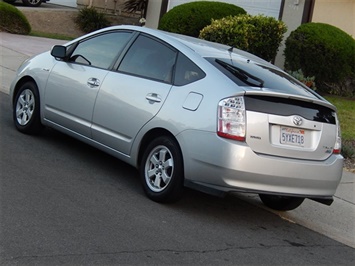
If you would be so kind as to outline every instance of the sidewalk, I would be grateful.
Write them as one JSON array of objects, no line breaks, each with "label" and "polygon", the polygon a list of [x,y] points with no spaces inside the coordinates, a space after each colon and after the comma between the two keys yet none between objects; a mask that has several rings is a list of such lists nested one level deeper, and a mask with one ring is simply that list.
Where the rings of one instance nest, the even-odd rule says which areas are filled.
[{"label": "sidewalk", "polygon": [[9,88],[12,81],[15,75],[17,68],[21,65],[23,61],[32,56],[46,51],[50,50],[53,45],[66,43],[67,41],[58,40],[43,38],[11,34],[4,32],[0,32],[0,91],[7,93],[9,93]]},{"label": "sidewalk", "polygon": [[305,200],[300,207],[292,211],[284,212],[274,211],[266,208],[259,200],[258,196],[246,194],[240,197],[253,204],[270,211],[290,222],[298,224],[329,237],[333,239],[349,246],[355,248],[355,174],[347,171],[343,171],[342,179],[334,196],[334,201],[331,206],[327,206],[308,199]]},{"label": "sidewalk", "polygon": [[[293,211],[287,212],[273,212],[281,217],[281,218],[308,228],[354,248],[355,248],[355,174],[345,171],[344,170],[341,182],[334,197],[334,203],[330,206],[326,206],[310,200],[306,200],[300,207]],[[9,87],[15,74],[16,70],[24,60],[33,55],[50,50],[53,45],[66,43],[65,41],[9,34],[10,33],[0,32],[0,92],[9,93]],[[246,194],[238,194],[238,197],[258,206],[265,208],[261,203],[257,196]]]}]

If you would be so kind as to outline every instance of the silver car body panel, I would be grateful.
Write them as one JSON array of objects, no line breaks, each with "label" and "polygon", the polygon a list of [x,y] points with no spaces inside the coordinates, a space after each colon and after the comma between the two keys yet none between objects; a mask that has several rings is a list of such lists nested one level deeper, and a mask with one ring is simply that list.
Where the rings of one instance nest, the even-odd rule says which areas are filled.
[{"label": "silver car body panel", "polygon": [[[63,62],[57,62],[53,68],[48,79],[44,96],[44,120],[52,121],[66,128],[69,128],[77,133],[91,138],[91,129],[93,112],[95,103],[101,84],[109,72],[106,70],[100,69],[78,64]],[[95,80],[96,85],[91,81]]]},{"label": "silver car body panel", "polygon": [[[47,52],[25,62],[19,69],[10,89],[11,101],[13,101],[16,84],[23,78],[31,77],[37,84],[41,100],[41,118],[43,124],[57,129],[94,146],[136,167],[139,166],[139,156],[142,140],[147,133],[157,128],[166,130],[177,139],[183,155],[185,179],[190,182],[223,191],[242,191],[311,197],[328,197],[334,194],[341,177],[343,159],[340,154],[331,154],[338,126],[304,119],[302,126],[298,126],[293,123],[293,116],[283,116],[256,112],[246,110],[247,134],[245,143],[217,137],[217,109],[219,101],[227,97],[249,95],[276,97],[314,103],[336,111],[335,107],[318,95],[300,91],[293,94],[287,94],[267,88],[239,87],[203,57],[208,56],[246,61],[282,71],[269,63],[245,52],[234,49],[233,53],[227,51],[226,46],[140,27],[128,26],[115,26],[108,30],[131,30],[150,34],[174,47],[193,61],[207,74],[205,78],[183,86],[174,86],[170,84],[92,67],[58,61]],[[305,129],[307,139],[304,147],[300,147],[280,144],[280,132],[282,126]],[[67,47],[79,40],[86,39],[108,29],[104,29],[67,43]]]},{"label": "silver car body panel", "polygon": [[177,138],[184,148],[183,153],[188,155],[184,157],[186,178],[195,183],[225,191],[243,191],[264,192],[312,197],[330,196],[334,195],[339,182],[339,174],[342,170],[342,159],[341,155],[334,155],[323,161],[316,161],[286,158],[255,153],[247,144],[237,144],[233,141],[224,139],[211,132],[204,132],[192,130],[182,132]]},{"label": "silver car body panel", "polygon": [[99,94],[96,101],[93,117],[92,136],[94,140],[108,146],[125,154],[129,155],[132,143],[135,137],[141,128],[158,113],[169,93],[171,85],[164,83],[133,76],[126,75],[120,73],[110,72],[103,83]]},{"label": "silver car body panel", "polygon": [[[280,116],[248,111],[247,113],[248,125],[247,131],[248,133],[246,142],[254,152],[283,157],[300,159],[319,160],[326,160],[332,153],[334,143],[328,141],[336,138],[336,127],[333,125],[303,119],[304,121],[302,125],[296,127],[293,121],[294,116]],[[281,136],[280,135],[283,128],[292,129],[301,129],[304,133],[305,142],[302,147],[300,146],[289,145],[280,143]]]}]

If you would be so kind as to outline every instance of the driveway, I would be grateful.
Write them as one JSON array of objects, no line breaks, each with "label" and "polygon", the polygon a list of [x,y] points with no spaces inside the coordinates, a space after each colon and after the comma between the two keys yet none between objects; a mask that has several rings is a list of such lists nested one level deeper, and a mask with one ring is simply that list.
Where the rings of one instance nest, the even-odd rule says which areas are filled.
[{"label": "driveway", "polygon": [[77,7],[77,1],[75,0],[49,0],[51,1],[47,3],[60,5],[64,6],[73,7]]}]

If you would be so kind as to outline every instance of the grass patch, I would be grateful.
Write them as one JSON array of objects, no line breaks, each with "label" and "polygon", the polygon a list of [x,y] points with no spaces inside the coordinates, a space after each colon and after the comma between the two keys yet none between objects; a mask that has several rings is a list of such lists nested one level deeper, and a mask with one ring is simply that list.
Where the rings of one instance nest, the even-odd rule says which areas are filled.
[{"label": "grass patch", "polygon": [[63,40],[71,40],[75,39],[75,38],[68,36],[60,34],[52,33],[48,33],[35,31],[31,31],[30,36],[41,37],[54,39]]},{"label": "grass patch", "polygon": [[334,96],[326,96],[325,98],[330,102],[337,107],[338,111],[337,113],[340,122],[342,137],[343,140],[355,140],[355,99],[351,99]]},{"label": "grass patch", "polygon": [[355,99],[344,98],[336,96],[326,96],[325,98],[330,102],[337,107],[338,111],[337,113],[340,122],[342,139],[342,155],[350,161],[351,161],[354,166],[355,160],[354,162],[355,156]]}]

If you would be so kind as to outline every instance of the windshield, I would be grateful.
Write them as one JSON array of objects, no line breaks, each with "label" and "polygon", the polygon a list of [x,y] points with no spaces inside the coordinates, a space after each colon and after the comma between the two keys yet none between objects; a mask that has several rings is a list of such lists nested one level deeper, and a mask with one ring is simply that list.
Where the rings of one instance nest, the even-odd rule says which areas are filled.
[{"label": "windshield", "polygon": [[221,58],[204,58],[227,76],[239,86],[247,86],[257,88],[261,90],[267,90],[281,93],[294,94],[308,97],[311,96],[319,98],[313,91],[286,73],[270,66],[264,65],[245,59],[240,60]]}]

